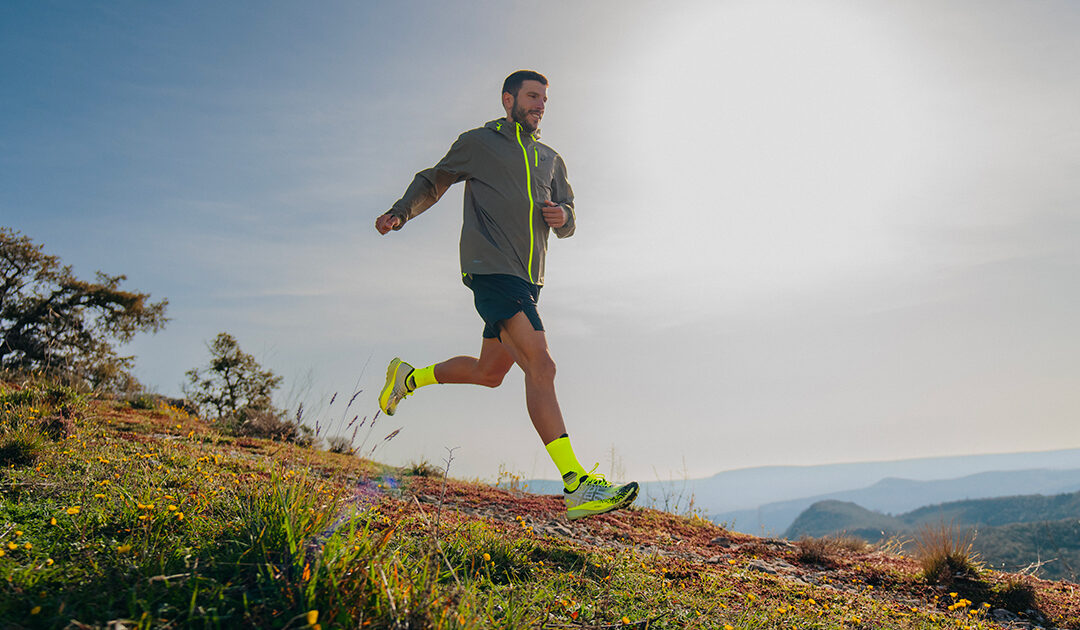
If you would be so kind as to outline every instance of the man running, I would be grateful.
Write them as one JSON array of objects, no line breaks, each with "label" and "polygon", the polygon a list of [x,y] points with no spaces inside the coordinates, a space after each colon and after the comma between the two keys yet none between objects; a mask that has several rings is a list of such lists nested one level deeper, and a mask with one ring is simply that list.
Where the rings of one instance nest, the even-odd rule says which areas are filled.
[{"label": "man running", "polygon": [[388,416],[394,414],[400,402],[418,388],[429,385],[459,383],[498,387],[514,363],[524,371],[527,409],[534,426],[563,478],[565,500],[569,520],[604,513],[630,505],[638,494],[637,482],[614,486],[597,473],[585,471],[572,450],[554,388],[555,367],[536,305],[543,281],[549,231],[561,239],[573,235],[575,228],[573,193],[567,180],[565,163],[554,150],[536,140],[547,99],[548,80],[536,71],[520,70],[505,79],[501,97],[506,116],[461,134],[436,167],[419,172],[401,199],[374,223],[380,234],[396,231],[437,202],[452,184],[465,180],[464,218],[460,241],[460,257],[464,283],[473,291],[475,307],[485,324],[480,357],[458,356],[418,370],[397,358],[391,361],[378,405]]}]

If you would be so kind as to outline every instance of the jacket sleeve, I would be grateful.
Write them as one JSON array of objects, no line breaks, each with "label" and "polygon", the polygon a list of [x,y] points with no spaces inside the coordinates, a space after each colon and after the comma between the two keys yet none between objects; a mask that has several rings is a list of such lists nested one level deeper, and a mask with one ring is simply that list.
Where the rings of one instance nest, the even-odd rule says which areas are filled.
[{"label": "jacket sleeve", "polygon": [[574,197],[572,189],[567,179],[566,165],[561,157],[556,154],[552,184],[552,201],[564,207],[568,214],[567,224],[553,230],[558,238],[565,238],[573,235],[576,227],[576,215],[574,207]]},{"label": "jacket sleeve", "polygon": [[453,144],[448,152],[436,166],[417,173],[401,199],[394,203],[388,213],[399,218],[401,223],[394,229],[400,229],[409,220],[419,215],[436,203],[453,184],[464,180],[469,176],[470,156],[466,134],[462,134]]}]

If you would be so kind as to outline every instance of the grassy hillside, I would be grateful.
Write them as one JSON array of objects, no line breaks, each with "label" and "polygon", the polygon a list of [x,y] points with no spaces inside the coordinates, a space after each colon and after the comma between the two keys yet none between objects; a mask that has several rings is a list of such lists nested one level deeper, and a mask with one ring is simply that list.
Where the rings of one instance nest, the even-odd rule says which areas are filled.
[{"label": "grassy hillside", "polygon": [[855,549],[822,541],[798,543],[728,532],[702,519],[637,508],[571,523],[565,520],[560,497],[530,495],[451,478],[427,462],[396,470],[360,458],[256,439],[228,437],[179,409],[90,399],[48,384],[0,385],[0,606],[0,628],[668,628],[749,629],[1004,628],[1008,608],[1031,619],[1065,628],[1080,628],[1080,606],[1074,586],[988,571],[943,585],[928,585],[915,561],[878,549]]}]

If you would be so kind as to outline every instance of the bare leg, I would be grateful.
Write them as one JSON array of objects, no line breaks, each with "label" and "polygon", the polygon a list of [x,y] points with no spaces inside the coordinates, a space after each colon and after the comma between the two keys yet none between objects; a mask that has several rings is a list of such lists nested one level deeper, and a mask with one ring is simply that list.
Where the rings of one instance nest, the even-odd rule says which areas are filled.
[{"label": "bare leg", "polygon": [[440,363],[435,366],[435,376],[439,383],[475,384],[490,387],[498,387],[502,382],[504,377],[514,363],[514,359],[503,345],[496,339],[485,338],[482,345],[480,357],[460,356],[452,358]]},{"label": "bare leg", "polygon": [[557,399],[554,385],[555,371],[555,364],[549,352],[544,332],[534,330],[526,315],[520,311],[513,317],[503,322],[501,328],[502,346],[525,373],[525,383],[527,408],[534,427],[545,445],[550,443],[566,433],[565,425]]}]

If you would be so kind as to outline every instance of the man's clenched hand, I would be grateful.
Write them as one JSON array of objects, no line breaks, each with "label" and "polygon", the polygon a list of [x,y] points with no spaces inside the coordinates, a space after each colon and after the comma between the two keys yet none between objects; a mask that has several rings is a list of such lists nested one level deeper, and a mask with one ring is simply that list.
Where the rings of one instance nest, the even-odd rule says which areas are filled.
[{"label": "man's clenched hand", "polygon": [[399,217],[389,214],[383,214],[378,217],[375,223],[375,226],[378,232],[383,235],[387,234],[391,230],[399,228],[401,224]]},{"label": "man's clenched hand", "polygon": [[544,219],[548,226],[552,228],[562,228],[567,222],[569,217],[567,212],[563,207],[548,200],[543,202],[542,211]]}]

